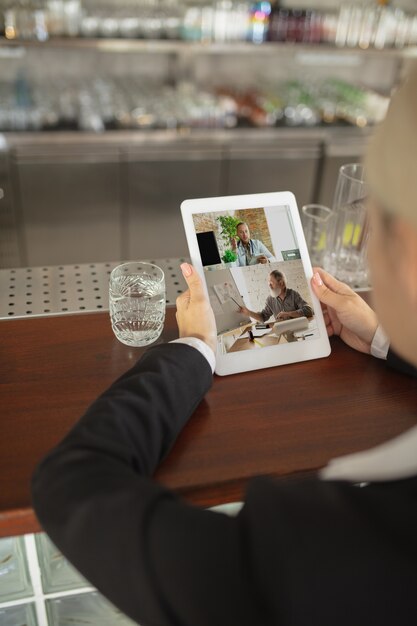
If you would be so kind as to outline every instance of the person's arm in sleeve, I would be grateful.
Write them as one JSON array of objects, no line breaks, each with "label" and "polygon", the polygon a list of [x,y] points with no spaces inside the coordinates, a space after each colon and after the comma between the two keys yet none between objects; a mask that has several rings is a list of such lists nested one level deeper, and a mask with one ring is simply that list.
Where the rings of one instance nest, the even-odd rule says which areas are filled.
[{"label": "person's arm in sleeve", "polygon": [[402,373],[413,377],[417,377],[417,368],[412,365],[400,357],[394,350],[390,348],[387,354],[387,364],[394,369],[398,370]]},{"label": "person's arm in sleeve", "polygon": [[308,318],[309,318],[313,317],[314,313],[313,309],[301,296],[298,292],[296,292],[295,299],[295,304],[297,308],[297,312],[300,316],[304,316]]},{"label": "person's arm in sleeve", "polygon": [[255,240],[254,243],[255,252],[255,256],[251,264],[261,263],[259,264],[266,264],[269,262],[276,260],[263,243],[259,240]]},{"label": "person's arm in sleeve", "polygon": [[264,309],[262,311],[258,312],[253,311],[244,306],[240,306],[240,312],[244,315],[248,316],[262,323],[266,322],[273,314],[272,309],[267,299]]},{"label": "person's arm in sleeve", "polygon": [[[248,491],[247,502],[236,519],[181,504],[173,494],[147,477],[165,453],[211,382],[211,369],[205,357],[190,346],[170,344],[154,347],[91,406],[84,417],[39,467],[33,479],[33,500],[40,520],[59,549],[104,595],[142,626],[171,626],[188,625],[209,626],[258,626],[314,623],[332,626],[344,617],[343,623],[412,623],[416,612],[416,571],[412,548],[415,543],[415,488],[408,483],[387,493],[385,486],[363,490],[348,486],[344,495],[340,484],[308,483],[298,489],[293,481],[281,486],[258,480]],[[192,289],[181,301],[177,312],[181,337],[193,332],[195,321]],[[215,328],[207,335],[200,325],[199,332],[210,346],[215,338]]]},{"label": "person's arm in sleeve", "polygon": [[240,623],[249,624],[244,615],[246,610],[257,623],[249,602],[241,602],[240,596],[249,598],[251,592],[245,577],[236,522],[215,514],[208,514],[179,503],[173,494],[148,478],[171,447],[177,435],[211,384],[212,374],[206,359],[195,349],[184,345],[168,344],[149,349],[141,360],[96,401],[64,440],[42,461],[33,478],[33,503],[41,524],[58,548],[91,583],[125,613],[142,624],[174,625],[180,623],[211,624],[205,620],[203,606],[214,604],[230,595],[231,607],[224,611],[225,622],[212,606],[211,614],[217,624]]},{"label": "person's arm in sleeve", "polygon": [[[60,550],[91,583],[125,613],[142,624],[172,626],[176,624],[222,625],[258,623],[246,557],[238,522],[225,516],[194,509],[178,501],[174,494],[149,478],[165,455],[211,384],[212,372],[206,358],[193,347],[173,343],[150,348],[136,365],[120,378],[90,406],[86,413],[65,438],[41,463],[34,474],[32,485],[33,504],[42,526]],[[185,294],[177,305],[181,336],[193,332],[197,310],[189,305],[193,297]],[[203,333],[200,314],[200,338],[212,346],[215,339],[215,326]]]},{"label": "person's arm in sleeve", "polygon": [[[240,306],[239,313],[242,313],[241,314],[252,318],[259,322],[264,322],[265,320],[263,312],[256,312],[251,310],[244,306]],[[271,316],[269,316],[265,319],[267,319]]]},{"label": "person's arm in sleeve", "polygon": [[259,243],[259,254],[261,254],[267,257],[267,259],[272,260],[274,259],[274,257],[270,251],[268,249],[263,243],[261,240]]},{"label": "person's arm in sleeve", "polygon": [[308,305],[306,301],[302,298],[298,292],[294,292],[294,303],[295,309],[290,311],[281,311],[277,316],[277,320],[285,320],[298,318],[303,317],[311,318],[314,314],[312,307]]},{"label": "person's arm in sleeve", "polygon": [[264,307],[260,313],[260,321],[265,322],[267,322],[274,314],[274,312],[271,306],[270,301],[272,298],[268,297],[265,303]]},{"label": "person's arm in sleeve", "polygon": [[273,314],[273,312],[269,304],[267,298],[264,309],[261,311],[254,311],[245,306],[240,306],[239,312],[243,315],[250,317],[255,320],[259,322],[263,323],[269,319]]},{"label": "person's arm in sleeve", "polygon": [[390,346],[390,342],[389,338],[380,325],[379,325],[376,331],[371,344],[371,354],[377,358],[385,360],[390,367],[410,376],[417,377],[417,368],[400,357]]},{"label": "person's arm in sleeve", "polygon": [[246,256],[242,245],[237,242],[236,247],[237,248],[233,251],[236,253],[237,257],[236,261],[238,267],[246,266]]}]

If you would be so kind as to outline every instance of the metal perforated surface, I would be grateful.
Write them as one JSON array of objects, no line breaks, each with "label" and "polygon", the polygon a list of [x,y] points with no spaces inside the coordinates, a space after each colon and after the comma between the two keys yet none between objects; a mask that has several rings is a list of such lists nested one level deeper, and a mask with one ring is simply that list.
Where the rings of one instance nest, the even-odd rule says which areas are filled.
[{"label": "metal perforated surface", "polygon": [[[108,310],[108,292],[109,276],[112,270],[118,263],[95,263],[87,264],[8,269],[0,270],[0,319],[12,319],[28,316],[40,316]],[[186,284],[179,268],[180,263],[189,259],[181,258],[179,259],[149,259],[148,261],[161,267],[165,274],[166,286],[166,305],[174,305],[177,296],[186,289]]]}]

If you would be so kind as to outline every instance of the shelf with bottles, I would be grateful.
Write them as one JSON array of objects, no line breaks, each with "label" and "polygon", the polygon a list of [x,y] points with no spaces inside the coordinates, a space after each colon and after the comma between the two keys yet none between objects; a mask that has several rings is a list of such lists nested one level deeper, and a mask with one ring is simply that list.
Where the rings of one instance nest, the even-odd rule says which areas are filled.
[{"label": "shelf with bottles", "polygon": [[109,75],[86,82],[73,79],[33,81],[23,73],[19,73],[12,82],[0,84],[0,132],[37,131],[83,131],[99,133],[110,130],[139,130],[143,131],[199,129],[278,128],[348,126],[364,127],[375,124],[384,117],[390,99],[369,89],[335,78],[320,80],[287,80],[257,88],[236,88],[226,85],[211,89],[204,89],[192,83],[180,81],[175,86],[131,76],[122,78]]},{"label": "shelf with bottles", "polygon": [[412,45],[402,48],[391,47],[382,49],[354,47],[341,47],[328,43],[313,44],[303,43],[291,44],[293,43],[265,42],[260,45],[249,42],[230,42],[226,43],[210,42],[198,42],[174,40],[162,40],[87,38],[54,37],[45,42],[40,42],[36,40],[10,40],[0,36],[0,58],[20,55],[20,51],[27,48],[45,48],[49,49],[64,48],[91,49],[104,52],[125,53],[148,53],[181,55],[222,54],[256,55],[263,54],[268,55],[292,52],[297,53],[316,53],[320,55],[330,54],[345,55],[359,54],[381,58],[387,58],[410,59],[417,58],[417,45]]},{"label": "shelf with bottles", "polygon": [[310,49],[361,51],[416,56],[417,42],[417,15],[406,13],[402,10],[379,5],[371,0],[362,4],[344,2],[337,12],[282,8],[279,2],[238,0],[220,0],[213,2],[207,0],[183,1],[169,0],[125,0],[121,3],[99,2],[92,0],[20,0],[20,2],[0,2],[3,15],[4,28],[0,41],[2,45],[84,46],[116,51],[187,52],[236,52],[270,51],[289,45]]}]

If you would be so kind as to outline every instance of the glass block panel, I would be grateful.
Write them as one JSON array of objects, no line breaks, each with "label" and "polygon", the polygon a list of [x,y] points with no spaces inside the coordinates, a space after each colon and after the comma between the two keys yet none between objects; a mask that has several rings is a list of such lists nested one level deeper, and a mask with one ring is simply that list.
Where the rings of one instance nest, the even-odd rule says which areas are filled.
[{"label": "glass block panel", "polygon": [[79,626],[84,626],[87,624],[90,626],[137,626],[136,622],[132,621],[105,599],[102,595],[97,592],[89,592],[91,593],[80,594],[53,599],[46,600],[46,604],[49,623],[49,626]]},{"label": "glass block panel", "polygon": [[0,602],[4,602],[29,596],[32,594],[32,588],[28,571],[24,541],[22,537],[13,537],[9,538],[0,539]]},{"label": "glass block panel", "polygon": [[33,604],[23,604],[25,605],[14,606],[6,608],[0,608],[0,622],[1,626],[37,626],[38,623],[36,617],[35,608]]},{"label": "glass block panel", "polygon": [[68,561],[60,552],[51,541],[45,533],[38,533],[35,538],[41,572],[43,592],[49,593],[73,589],[90,585]]}]

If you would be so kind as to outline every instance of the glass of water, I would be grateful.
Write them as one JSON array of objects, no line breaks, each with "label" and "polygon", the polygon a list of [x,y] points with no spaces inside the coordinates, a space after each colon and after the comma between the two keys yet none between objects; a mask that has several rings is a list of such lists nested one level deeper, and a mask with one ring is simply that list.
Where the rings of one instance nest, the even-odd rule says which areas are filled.
[{"label": "glass of water", "polygon": [[165,279],[163,270],[155,265],[141,261],[125,263],[114,268],[110,275],[109,296],[110,313],[112,328],[118,340],[127,345],[137,347],[146,346],[156,341],[162,333],[165,316]]}]

